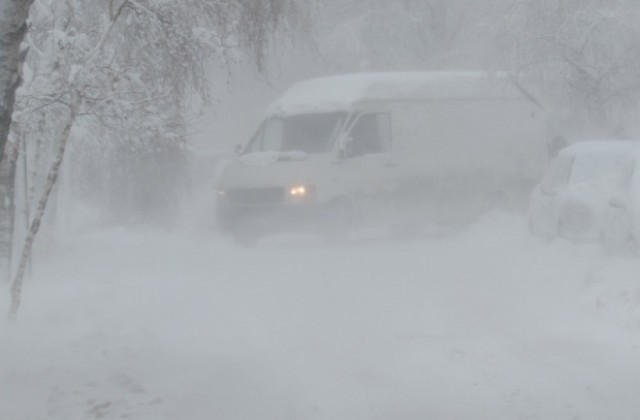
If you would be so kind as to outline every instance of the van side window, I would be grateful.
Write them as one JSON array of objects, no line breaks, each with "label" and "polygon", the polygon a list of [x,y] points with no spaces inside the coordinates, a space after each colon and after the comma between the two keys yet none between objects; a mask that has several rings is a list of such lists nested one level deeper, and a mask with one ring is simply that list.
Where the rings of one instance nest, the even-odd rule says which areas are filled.
[{"label": "van side window", "polygon": [[361,156],[369,154],[383,153],[389,150],[391,145],[391,123],[389,114],[380,113],[378,114],[367,114],[361,115],[352,128],[350,134],[353,140],[351,156]]}]

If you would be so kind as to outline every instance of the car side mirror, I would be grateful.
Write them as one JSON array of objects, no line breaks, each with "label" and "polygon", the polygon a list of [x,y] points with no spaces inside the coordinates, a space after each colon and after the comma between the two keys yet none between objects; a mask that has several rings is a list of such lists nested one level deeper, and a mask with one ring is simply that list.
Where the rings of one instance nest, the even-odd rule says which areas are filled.
[{"label": "car side mirror", "polygon": [[344,160],[352,156],[353,146],[353,137],[347,136],[349,137],[343,137],[341,141],[340,142],[338,149],[338,156],[340,160]]},{"label": "car side mirror", "polygon": [[616,208],[623,209],[627,207],[626,201],[623,196],[618,195],[612,197],[609,202],[612,207]]}]

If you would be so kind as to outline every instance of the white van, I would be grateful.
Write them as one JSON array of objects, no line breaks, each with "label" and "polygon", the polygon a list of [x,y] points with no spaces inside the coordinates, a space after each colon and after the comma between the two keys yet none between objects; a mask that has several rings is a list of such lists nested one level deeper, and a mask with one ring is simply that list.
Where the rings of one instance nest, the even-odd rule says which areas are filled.
[{"label": "white van", "polygon": [[357,225],[468,221],[485,210],[489,201],[509,201],[518,194],[526,196],[547,165],[545,117],[541,109],[515,87],[506,76],[474,72],[395,72],[335,76],[305,81],[291,87],[268,109],[266,117],[255,134],[235,160],[227,165],[220,179],[217,210],[220,227],[236,233],[276,231],[304,226],[319,226],[325,233],[340,234]]}]

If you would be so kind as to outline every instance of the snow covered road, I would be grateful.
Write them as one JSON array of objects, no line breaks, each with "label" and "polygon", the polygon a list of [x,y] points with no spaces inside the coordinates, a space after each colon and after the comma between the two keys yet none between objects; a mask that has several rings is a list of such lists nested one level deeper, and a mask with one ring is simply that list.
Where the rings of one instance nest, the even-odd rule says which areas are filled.
[{"label": "snow covered road", "polygon": [[25,289],[25,299],[18,322],[0,321],[0,420],[62,419],[350,419],[640,419],[640,289],[640,260],[605,255],[597,245],[575,245],[562,240],[546,243],[527,235],[525,217],[494,213],[466,230],[409,241],[389,240],[382,236],[364,235],[334,248],[305,237],[278,237],[251,249],[240,249],[223,239],[204,236],[116,230],[86,233],[40,259]]}]

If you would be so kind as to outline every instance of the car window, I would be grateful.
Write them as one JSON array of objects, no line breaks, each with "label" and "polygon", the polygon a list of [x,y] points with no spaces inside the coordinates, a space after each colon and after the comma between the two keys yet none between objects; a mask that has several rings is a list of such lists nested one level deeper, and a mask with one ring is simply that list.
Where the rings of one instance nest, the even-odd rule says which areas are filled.
[{"label": "car window", "polygon": [[574,161],[574,157],[561,157],[556,159],[547,172],[541,184],[543,190],[547,192],[555,192],[568,183],[571,173]]},{"label": "car window", "polygon": [[586,153],[581,154],[576,157],[572,168],[570,180],[571,184],[580,183],[590,183],[608,178],[611,179],[621,168],[626,157],[623,153]]}]

